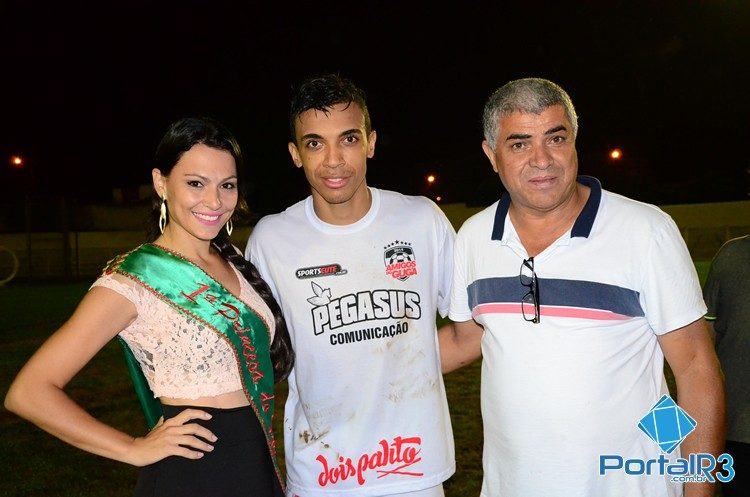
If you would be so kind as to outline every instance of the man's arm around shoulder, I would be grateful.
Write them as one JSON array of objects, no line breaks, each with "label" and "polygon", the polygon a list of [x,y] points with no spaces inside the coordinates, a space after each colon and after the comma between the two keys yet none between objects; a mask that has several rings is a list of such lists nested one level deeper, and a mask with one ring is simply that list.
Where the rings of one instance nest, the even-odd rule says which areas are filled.
[{"label": "man's arm around shoulder", "polygon": [[481,357],[481,341],[483,334],[483,328],[472,320],[460,322],[451,322],[441,327],[438,332],[438,336],[442,369],[443,375],[467,365]]}]

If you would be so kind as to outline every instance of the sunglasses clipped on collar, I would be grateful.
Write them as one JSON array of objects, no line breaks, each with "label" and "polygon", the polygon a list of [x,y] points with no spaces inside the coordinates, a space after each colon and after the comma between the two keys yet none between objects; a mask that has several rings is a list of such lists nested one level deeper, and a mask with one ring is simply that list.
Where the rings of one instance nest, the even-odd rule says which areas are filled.
[{"label": "sunglasses clipped on collar", "polygon": [[538,279],[534,269],[534,257],[528,259],[524,259],[521,265],[519,277],[520,283],[524,286],[528,288],[528,291],[523,297],[521,301],[521,307],[523,318],[527,321],[536,324],[540,323],[540,313],[539,292]]}]

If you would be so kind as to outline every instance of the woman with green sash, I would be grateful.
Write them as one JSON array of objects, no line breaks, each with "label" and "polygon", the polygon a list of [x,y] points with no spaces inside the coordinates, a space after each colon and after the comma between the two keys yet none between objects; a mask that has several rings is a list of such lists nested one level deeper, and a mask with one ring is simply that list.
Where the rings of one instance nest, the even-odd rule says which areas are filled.
[{"label": "woman with green sash", "polygon": [[[156,194],[149,242],[111,260],[69,320],[32,356],[13,382],[5,400],[6,407],[64,441],[89,452],[142,467],[134,494],[138,497],[236,496],[283,497],[282,482],[276,462],[274,434],[271,427],[274,383],[287,377],[294,361],[290,340],[279,306],[254,266],[244,259],[230,241],[233,213],[247,208],[238,193],[238,175],[241,168],[241,151],[235,138],[220,123],[207,119],[182,119],[171,126],[158,146],[152,177]],[[65,394],[64,386],[115,336],[120,340],[150,431],[145,436],[133,437],[95,419]]]}]

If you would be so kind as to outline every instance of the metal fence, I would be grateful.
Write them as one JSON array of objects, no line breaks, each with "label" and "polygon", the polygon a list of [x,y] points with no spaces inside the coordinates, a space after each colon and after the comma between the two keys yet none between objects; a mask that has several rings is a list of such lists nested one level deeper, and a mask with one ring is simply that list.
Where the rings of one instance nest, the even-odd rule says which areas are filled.
[{"label": "metal fence", "polygon": [[[98,275],[107,262],[117,255],[136,247],[144,241],[144,234],[139,231],[114,231],[112,232],[69,232],[66,244],[65,233],[53,233],[9,234],[0,235],[0,246],[12,251],[17,258],[17,268],[16,281],[67,280],[92,278]],[[695,228],[683,228],[681,232],[695,261],[709,261],[727,240],[750,233],[750,225],[743,227]],[[14,261],[8,252],[0,250],[0,282],[14,270]],[[237,228],[233,234],[234,244],[243,250],[251,228]]]},{"label": "metal fence", "polygon": [[[140,231],[117,231],[101,232],[81,232],[57,233],[53,232],[33,233],[0,234],[0,245],[15,254],[18,264],[16,281],[69,280],[91,278],[100,274],[106,263],[117,255],[132,249],[145,241],[144,233]],[[13,270],[14,262],[8,252],[0,251],[0,282]],[[233,234],[233,241],[240,249],[244,248],[251,229],[238,227]]]}]

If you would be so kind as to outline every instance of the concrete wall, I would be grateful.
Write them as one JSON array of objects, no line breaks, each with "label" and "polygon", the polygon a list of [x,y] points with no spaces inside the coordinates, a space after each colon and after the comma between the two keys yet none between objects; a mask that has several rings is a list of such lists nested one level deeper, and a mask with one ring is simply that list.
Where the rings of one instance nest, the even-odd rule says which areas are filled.
[{"label": "concrete wall", "polygon": [[701,204],[670,205],[660,206],[664,211],[671,215],[681,229],[729,227],[750,227],[750,201],[737,201],[735,202],[705,203]]},{"label": "concrete wall", "polygon": [[[35,279],[74,278],[91,278],[97,275],[108,261],[116,255],[131,249],[144,242],[144,233],[140,228],[121,231],[102,231],[70,232],[68,239],[68,252],[66,257],[66,246],[62,233],[32,233],[29,239],[25,233],[0,234],[0,245],[8,248],[16,254],[20,263],[18,278],[22,280],[31,276]],[[728,239],[750,233],[750,201],[666,206],[661,207],[674,218],[680,228],[694,259],[700,261],[710,260],[722,244]],[[446,204],[440,206],[457,230],[468,217],[482,210],[481,208],[468,208],[463,204]],[[118,208],[115,217],[109,217],[106,209],[98,208],[91,212],[105,225],[113,219],[123,220],[143,219],[143,216],[133,216]],[[243,251],[251,228],[236,227],[233,236],[234,243]],[[10,269],[10,257],[0,252],[0,281]],[[29,259],[29,241],[31,245],[31,256]]]}]

